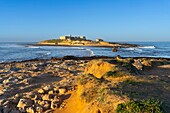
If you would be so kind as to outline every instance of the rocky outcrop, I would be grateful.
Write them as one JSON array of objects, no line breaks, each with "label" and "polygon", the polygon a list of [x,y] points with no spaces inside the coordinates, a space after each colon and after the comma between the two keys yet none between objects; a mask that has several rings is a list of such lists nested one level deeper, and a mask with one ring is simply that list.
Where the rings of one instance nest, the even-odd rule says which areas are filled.
[{"label": "rocky outcrop", "polygon": [[88,63],[85,69],[85,74],[91,74],[95,76],[97,78],[102,78],[103,74],[104,75],[113,68],[114,65],[109,63],[105,61],[99,60],[92,60],[92,61]]},{"label": "rocky outcrop", "polygon": [[117,52],[117,47],[114,47],[112,50],[112,52]]},{"label": "rocky outcrop", "polygon": [[136,66],[136,69],[141,70],[143,69],[143,66],[140,60],[136,59],[134,59],[134,63],[132,64],[135,68]]}]

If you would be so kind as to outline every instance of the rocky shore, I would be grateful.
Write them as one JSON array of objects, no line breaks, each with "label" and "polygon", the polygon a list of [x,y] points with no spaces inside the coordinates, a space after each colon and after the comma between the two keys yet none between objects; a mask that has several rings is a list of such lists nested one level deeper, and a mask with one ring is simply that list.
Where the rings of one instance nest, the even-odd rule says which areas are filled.
[{"label": "rocky shore", "polygon": [[[0,113],[54,113],[52,112],[61,113],[84,113],[94,113],[112,113],[116,112],[118,105],[132,100],[138,100],[150,98],[158,99],[165,103],[165,108],[161,111],[169,113],[170,105],[169,97],[170,87],[170,59],[152,58],[137,58],[105,57],[107,56],[99,57],[79,57],[68,56],[61,58],[52,58],[48,60],[44,60],[38,59],[19,62],[0,63]],[[137,89],[141,88],[141,90]]]},{"label": "rocky shore", "polygon": [[61,95],[67,91],[74,90],[75,86],[73,84],[75,77],[81,74],[85,64],[86,64],[86,61],[81,60],[77,61],[69,60],[65,61],[61,60],[45,60],[43,61],[26,61],[22,62],[4,63],[0,64],[0,102],[1,107],[0,112],[7,113],[28,112],[32,113],[36,111],[37,112],[41,113],[46,111],[51,112],[48,110],[53,110],[56,108],[61,107],[61,104],[63,100]]}]

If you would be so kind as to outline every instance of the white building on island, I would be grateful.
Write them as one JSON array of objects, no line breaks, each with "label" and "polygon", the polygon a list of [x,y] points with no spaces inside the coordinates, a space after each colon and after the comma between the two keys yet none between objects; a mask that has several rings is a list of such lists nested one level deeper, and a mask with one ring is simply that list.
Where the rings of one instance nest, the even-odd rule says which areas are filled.
[{"label": "white building on island", "polygon": [[60,36],[59,38],[62,40],[86,40],[86,37],[84,36],[74,36],[68,35],[70,36]]},{"label": "white building on island", "polygon": [[102,42],[104,40],[102,39],[97,38],[96,41],[97,42]]}]

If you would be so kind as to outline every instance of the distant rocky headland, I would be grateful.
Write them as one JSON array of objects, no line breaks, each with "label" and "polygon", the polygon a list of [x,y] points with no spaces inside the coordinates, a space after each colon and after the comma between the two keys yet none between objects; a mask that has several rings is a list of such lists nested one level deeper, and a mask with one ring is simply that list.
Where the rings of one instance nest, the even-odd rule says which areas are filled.
[{"label": "distant rocky headland", "polygon": [[73,36],[69,35],[71,36],[61,36],[57,39],[44,40],[44,41],[39,42],[36,44],[35,45],[42,46],[46,45],[44,46],[84,46],[99,47],[111,47],[109,48],[118,47],[126,47],[124,48],[131,47],[136,47],[139,45],[133,44],[122,43],[110,42],[104,41],[103,39],[97,38],[95,41],[87,39],[86,38],[85,36]]}]

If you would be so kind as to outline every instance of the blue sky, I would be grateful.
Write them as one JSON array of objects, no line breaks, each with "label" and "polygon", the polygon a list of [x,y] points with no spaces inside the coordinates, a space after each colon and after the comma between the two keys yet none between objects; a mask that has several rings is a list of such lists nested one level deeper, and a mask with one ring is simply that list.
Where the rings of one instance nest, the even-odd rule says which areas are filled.
[{"label": "blue sky", "polygon": [[70,35],[68,34],[77,35],[85,35],[88,39],[102,38],[107,41],[170,41],[170,0],[0,0],[0,41],[40,41],[46,39],[53,39],[58,37],[61,35]]}]

